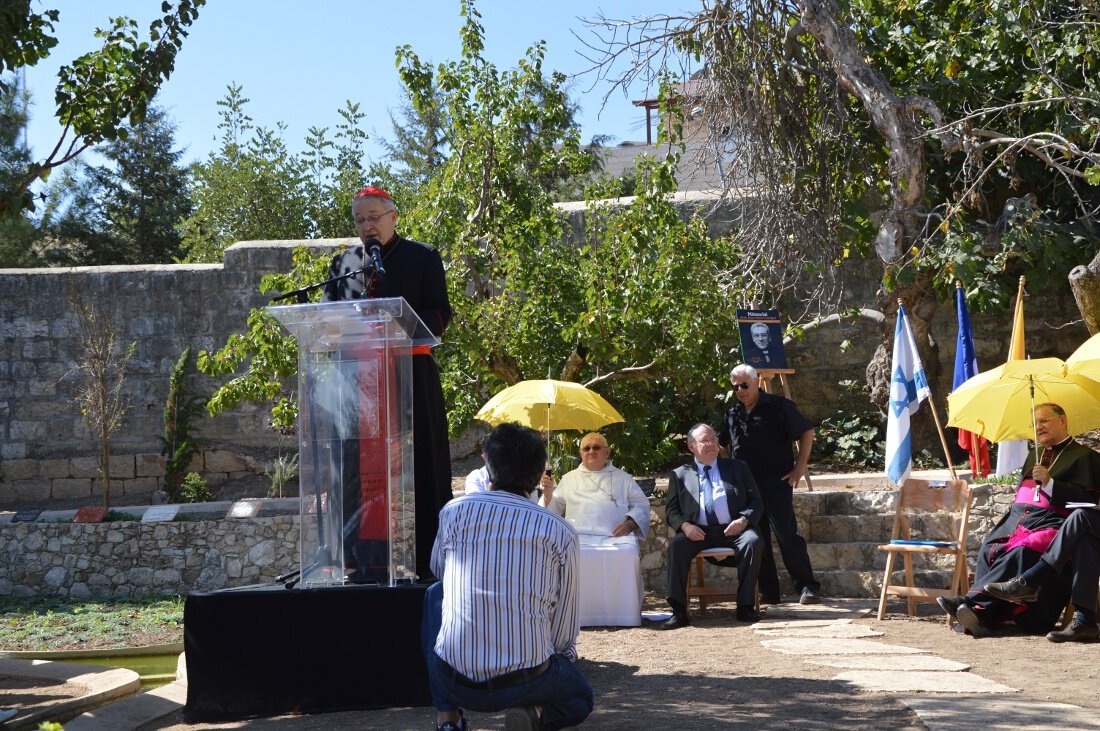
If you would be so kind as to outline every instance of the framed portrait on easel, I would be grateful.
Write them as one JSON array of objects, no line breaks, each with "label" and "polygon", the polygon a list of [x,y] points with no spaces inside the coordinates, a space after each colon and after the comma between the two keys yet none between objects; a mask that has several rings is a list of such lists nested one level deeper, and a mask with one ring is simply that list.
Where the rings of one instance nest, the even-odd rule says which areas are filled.
[{"label": "framed portrait on easel", "polygon": [[778,310],[736,310],[743,361],[759,370],[788,370],[788,364],[783,345],[782,328]]}]

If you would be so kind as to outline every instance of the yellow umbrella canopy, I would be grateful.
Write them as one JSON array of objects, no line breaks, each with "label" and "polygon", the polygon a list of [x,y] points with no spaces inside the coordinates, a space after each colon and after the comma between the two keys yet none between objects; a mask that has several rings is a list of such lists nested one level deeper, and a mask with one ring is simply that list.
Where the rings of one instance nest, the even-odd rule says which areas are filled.
[{"label": "yellow umbrella canopy", "polygon": [[1069,374],[1083,375],[1094,380],[1100,380],[1100,333],[1093,336],[1079,347],[1066,361]]},{"label": "yellow umbrella canopy", "polygon": [[600,395],[576,383],[547,379],[523,381],[503,390],[493,396],[474,417],[493,425],[511,421],[542,431],[579,430],[585,431],[597,429],[610,423],[623,422],[623,417]]},{"label": "yellow umbrella canopy", "polygon": [[948,425],[968,430],[995,442],[1017,439],[1035,439],[1034,406],[1046,402],[1056,403],[1066,411],[1070,434],[1076,435],[1100,427],[1100,382],[1078,374],[1068,373],[1066,364],[1057,357],[1028,360],[1013,360],[969,379],[948,396]]}]

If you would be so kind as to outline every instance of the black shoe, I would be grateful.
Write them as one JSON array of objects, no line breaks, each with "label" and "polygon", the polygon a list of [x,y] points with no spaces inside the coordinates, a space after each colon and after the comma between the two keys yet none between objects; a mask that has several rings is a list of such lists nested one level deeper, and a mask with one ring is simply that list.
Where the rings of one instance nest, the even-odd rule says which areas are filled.
[{"label": "black shoe", "polygon": [[1008,581],[986,584],[981,591],[1001,600],[1017,603],[1021,603],[1035,601],[1039,594],[1039,588],[1028,585],[1020,575]]},{"label": "black shoe", "polygon": [[975,638],[981,638],[993,635],[991,628],[984,622],[979,617],[973,608],[966,604],[962,604],[957,607],[956,612],[956,621]]},{"label": "black shoe", "polygon": [[1046,638],[1050,641],[1058,643],[1067,642],[1095,643],[1100,641],[1100,629],[1096,626],[1090,626],[1083,623],[1074,618],[1065,629],[1058,631],[1053,631],[1047,634]]},{"label": "black shoe", "polygon": [[800,594],[799,603],[803,605],[819,604],[821,600],[817,593],[812,589],[808,587],[802,589]]},{"label": "black shoe", "polygon": [[537,713],[533,707],[526,706],[524,707],[514,707],[507,710],[504,720],[504,727],[505,731],[538,731],[541,727],[541,722]]},{"label": "black shoe", "polygon": [[957,612],[960,606],[966,604],[966,597],[963,595],[957,595],[953,596],[940,596],[935,599],[940,608],[944,610],[953,621],[957,621]]},{"label": "black shoe", "polygon": [[690,620],[686,614],[674,613],[671,617],[658,625],[660,629],[667,630],[678,629],[690,625]]},{"label": "black shoe", "polygon": [[468,731],[469,727],[466,719],[463,710],[459,708],[459,720],[456,722],[448,722],[436,727],[437,731]]},{"label": "black shoe", "polygon": [[777,591],[775,592],[761,592],[759,598],[760,603],[763,604],[775,605],[781,603],[781,593]]},{"label": "black shoe", "polygon": [[738,608],[736,612],[736,619],[741,622],[752,623],[758,622],[762,619],[762,615],[751,608],[745,609]]}]

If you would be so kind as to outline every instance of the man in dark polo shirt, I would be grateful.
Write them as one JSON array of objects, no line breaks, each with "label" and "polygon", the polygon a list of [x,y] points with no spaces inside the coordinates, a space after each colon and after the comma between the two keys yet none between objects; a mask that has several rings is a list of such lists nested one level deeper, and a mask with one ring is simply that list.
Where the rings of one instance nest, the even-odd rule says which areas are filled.
[{"label": "man in dark polo shirt", "polygon": [[[727,411],[719,442],[734,457],[747,462],[761,495],[766,519],[760,520],[757,530],[762,539],[763,549],[759,579],[760,595],[762,603],[779,603],[781,595],[777,569],[771,546],[771,532],[774,531],[785,566],[793,581],[801,604],[810,604],[819,602],[820,585],[814,577],[805,542],[798,532],[793,506],[793,490],[806,471],[814,435],[812,426],[789,399],[761,391],[756,369],[746,363],[735,367],[730,374],[738,402]],[[797,461],[792,450],[792,442],[798,443]]]}]

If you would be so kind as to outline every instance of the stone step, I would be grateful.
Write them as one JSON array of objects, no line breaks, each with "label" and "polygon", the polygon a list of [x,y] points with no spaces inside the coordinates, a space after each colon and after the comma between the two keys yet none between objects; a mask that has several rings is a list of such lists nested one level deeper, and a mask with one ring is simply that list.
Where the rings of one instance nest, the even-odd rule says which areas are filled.
[{"label": "stone step", "polygon": [[[808,519],[804,536],[809,541],[816,543],[875,542],[880,543],[888,541],[893,530],[894,514],[817,514]],[[943,540],[952,533],[950,516],[945,514],[921,514],[910,517],[911,538],[918,539],[926,536],[936,540]]]},{"label": "stone step", "polygon": [[[828,596],[853,598],[860,597],[878,597],[881,592],[883,570],[819,570],[815,566],[814,577],[821,585],[822,592]],[[914,585],[926,587],[945,587],[950,582],[951,572],[944,570],[933,570],[929,571],[914,571]],[[789,601],[797,596],[788,576],[780,566],[780,581],[784,597]],[[900,580],[900,575],[895,575],[895,581]]]},{"label": "stone step", "polygon": [[[808,542],[807,547],[812,566],[816,570],[874,570],[881,573],[885,568],[888,552],[877,550],[882,541],[869,542],[821,543]],[[954,557],[947,554],[914,555],[914,570],[951,570],[954,565]],[[900,556],[896,565],[902,566]],[[778,557],[777,549],[773,548]]]}]

